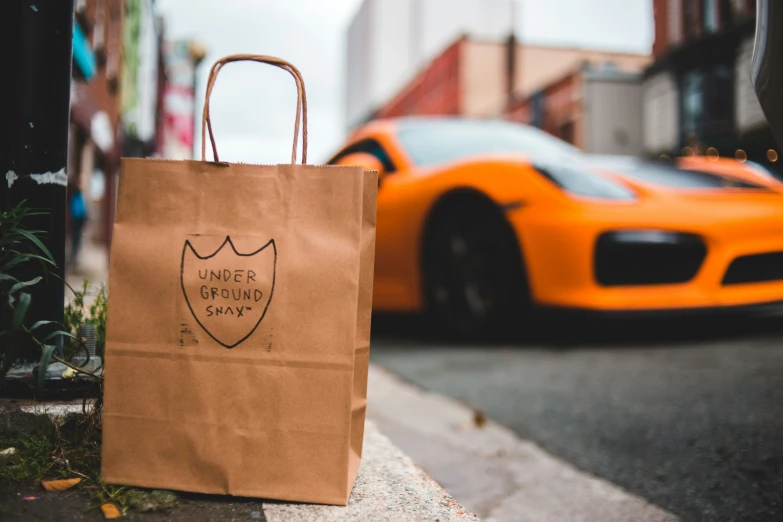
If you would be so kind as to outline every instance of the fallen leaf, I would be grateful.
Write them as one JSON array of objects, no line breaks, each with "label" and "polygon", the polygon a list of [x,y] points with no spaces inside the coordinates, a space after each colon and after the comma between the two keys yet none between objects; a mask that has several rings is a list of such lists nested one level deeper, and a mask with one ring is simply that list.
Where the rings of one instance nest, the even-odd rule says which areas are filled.
[{"label": "fallen leaf", "polygon": [[487,422],[486,416],[483,411],[479,410],[474,410],[473,421],[474,425],[478,428],[483,428]]},{"label": "fallen leaf", "polygon": [[10,456],[15,454],[16,453],[16,449],[14,447],[10,447],[2,451],[0,451],[0,456]]},{"label": "fallen leaf", "polygon": [[119,510],[114,504],[110,503],[105,503],[101,505],[101,509],[106,520],[108,520],[120,518],[122,516]]},{"label": "fallen leaf", "polygon": [[69,489],[78,484],[83,480],[80,478],[71,478],[73,479],[56,480],[46,481],[42,481],[43,487],[48,491],[63,491]]}]

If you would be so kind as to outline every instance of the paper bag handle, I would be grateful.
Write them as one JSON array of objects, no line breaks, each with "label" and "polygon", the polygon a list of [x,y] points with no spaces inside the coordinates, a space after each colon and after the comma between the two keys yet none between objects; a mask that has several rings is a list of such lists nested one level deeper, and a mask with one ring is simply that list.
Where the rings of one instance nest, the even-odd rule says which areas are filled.
[{"label": "paper bag handle", "polygon": [[294,138],[291,163],[295,165],[297,157],[298,139],[301,119],[303,140],[302,155],[302,165],[306,164],[307,156],[307,103],[304,82],[301,74],[295,66],[282,59],[270,56],[246,54],[238,54],[224,57],[215,62],[210,71],[206,92],[202,118],[201,155],[201,160],[206,162],[206,134],[203,129],[207,129],[211,143],[215,162],[220,161],[218,154],[210,117],[210,98],[219,72],[223,66],[231,62],[244,61],[253,61],[272,65],[288,71],[295,79],[297,90],[297,103]]}]

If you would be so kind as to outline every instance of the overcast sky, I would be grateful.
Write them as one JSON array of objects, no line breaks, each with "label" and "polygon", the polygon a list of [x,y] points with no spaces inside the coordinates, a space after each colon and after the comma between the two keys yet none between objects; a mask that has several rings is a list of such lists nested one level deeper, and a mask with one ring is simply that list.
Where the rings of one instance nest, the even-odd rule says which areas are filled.
[{"label": "overcast sky", "polygon": [[[201,66],[198,96],[200,106],[207,74],[212,62],[219,57],[236,53],[268,54],[287,59],[300,69],[307,85],[310,148],[308,163],[321,163],[339,147],[345,136],[344,95],[345,33],[362,0],[184,0],[156,0],[156,7],[166,20],[166,35],[168,39],[195,38],[205,45],[209,54]],[[221,160],[276,164],[287,161],[292,141],[295,106],[295,89],[291,77],[277,69],[251,64],[232,64],[223,70],[213,94],[212,117]],[[521,0],[517,28],[520,38],[527,42],[645,52],[649,52],[652,42],[652,0]]]}]

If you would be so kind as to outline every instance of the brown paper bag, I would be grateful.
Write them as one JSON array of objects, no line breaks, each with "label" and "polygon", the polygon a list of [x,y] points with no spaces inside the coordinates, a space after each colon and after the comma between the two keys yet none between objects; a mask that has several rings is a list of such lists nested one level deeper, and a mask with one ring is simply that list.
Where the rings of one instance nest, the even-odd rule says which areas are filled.
[{"label": "brown paper bag", "polygon": [[[211,139],[215,162],[205,162],[205,143],[202,137],[202,161],[169,161],[150,159],[122,159],[109,279],[109,313],[106,352],[102,475],[107,483],[146,487],[346,505],[358,468],[362,449],[368,365],[374,255],[377,174],[358,167],[319,167],[306,165],[306,97],[300,73],[285,61],[265,56],[239,55],[221,59],[211,70],[202,122]],[[297,136],[290,165],[266,166],[220,162],[209,116],[209,98],[218,72],[225,63],[250,59],[278,66],[295,76],[298,92],[296,135],[303,123],[303,162],[296,166]]]}]

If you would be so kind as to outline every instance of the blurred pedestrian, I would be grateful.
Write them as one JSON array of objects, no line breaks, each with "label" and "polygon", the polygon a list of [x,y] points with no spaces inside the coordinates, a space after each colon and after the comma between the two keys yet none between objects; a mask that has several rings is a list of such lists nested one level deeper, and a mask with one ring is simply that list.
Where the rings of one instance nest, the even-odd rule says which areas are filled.
[{"label": "blurred pedestrian", "polygon": [[69,210],[71,233],[70,266],[75,269],[82,240],[84,226],[88,218],[87,205],[81,188],[77,184],[72,184],[69,188],[70,197],[69,204]]}]

